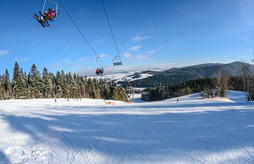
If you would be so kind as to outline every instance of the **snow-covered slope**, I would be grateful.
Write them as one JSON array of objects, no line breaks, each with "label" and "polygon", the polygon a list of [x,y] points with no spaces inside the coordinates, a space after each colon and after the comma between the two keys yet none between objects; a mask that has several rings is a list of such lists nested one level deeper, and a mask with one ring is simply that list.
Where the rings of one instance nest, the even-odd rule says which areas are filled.
[{"label": "snow-covered slope", "polygon": [[93,76],[89,78],[98,78],[105,79],[107,81],[113,81],[117,83],[122,82],[127,80],[125,79],[132,81],[143,79],[153,76],[153,75],[146,73],[142,73],[139,71],[131,71],[133,72],[123,73],[118,73],[106,75],[100,76]]},{"label": "snow-covered slope", "polygon": [[177,98],[179,102],[175,98],[156,102],[147,102],[137,101],[133,104],[127,104],[122,102],[118,102],[113,106],[105,105],[104,100],[92,100],[88,99],[76,100],[57,99],[56,103],[53,99],[45,100],[14,100],[0,101],[0,163],[91,163],[106,164],[115,163],[189,163],[254,163],[254,104],[243,102],[244,93],[240,92],[229,91],[228,96],[231,100],[221,99],[223,100],[216,99],[210,100],[200,99],[198,94],[194,94]]}]

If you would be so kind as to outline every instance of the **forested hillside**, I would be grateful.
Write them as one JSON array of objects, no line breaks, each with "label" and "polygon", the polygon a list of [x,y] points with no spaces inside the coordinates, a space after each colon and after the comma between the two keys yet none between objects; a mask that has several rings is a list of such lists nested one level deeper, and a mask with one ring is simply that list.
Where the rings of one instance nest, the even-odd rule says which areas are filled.
[{"label": "forested hillside", "polygon": [[135,87],[154,87],[161,86],[174,85],[191,80],[197,79],[208,78],[214,78],[215,73],[219,70],[221,70],[223,74],[226,74],[230,76],[240,76],[241,73],[240,68],[244,66],[250,68],[248,69],[253,70],[254,66],[246,63],[238,62],[232,62],[234,63],[224,64],[204,64],[186,67],[180,68],[174,68],[167,70],[163,72],[148,72],[154,76],[148,77],[149,78],[133,81],[131,83],[131,85]]},{"label": "forested hillside", "polygon": [[149,88],[144,90],[143,96],[142,99],[148,101],[152,101],[163,100],[169,98],[177,97],[200,92],[202,93],[204,97],[218,96],[225,97],[226,95],[226,90],[228,89],[240,91],[244,91],[243,77],[237,76],[230,77],[226,75],[222,74],[220,77],[200,79],[192,80],[174,85],[170,85],[163,87],[164,86],[153,88]]},{"label": "forested hillside", "polygon": [[74,74],[73,76],[70,72],[66,74],[62,71],[57,71],[56,76],[52,73],[49,73],[46,68],[43,69],[42,76],[36,67],[34,63],[30,71],[27,76],[27,73],[22,71],[17,62],[16,62],[14,67],[12,83],[7,68],[3,76],[0,76],[0,100],[13,99],[24,99],[55,98],[82,98],[105,99],[112,99],[126,101],[127,97],[124,91],[121,87],[112,86],[112,84],[105,81],[106,80],[98,79],[85,78]]}]

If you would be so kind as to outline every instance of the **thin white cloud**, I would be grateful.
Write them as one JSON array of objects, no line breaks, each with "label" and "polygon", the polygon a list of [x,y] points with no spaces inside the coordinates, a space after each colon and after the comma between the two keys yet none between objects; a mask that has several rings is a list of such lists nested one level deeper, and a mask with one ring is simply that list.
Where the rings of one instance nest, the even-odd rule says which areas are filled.
[{"label": "thin white cloud", "polygon": [[89,60],[91,59],[87,57],[84,57],[77,59],[74,61],[80,62],[88,60]]},{"label": "thin white cloud", "polygon": [[155,50],[151,50],[151,51],[146,52],[146,54],[150,55],[156,52]]},{"label": "thin white cloud", "polygon": [[20,62],[24,62],[28,60],[29,58],[30,57],[26,57],[21,59],[20,58]]},{"label": "thin white cloud", "polygon": [[10,50],[0,50],[0,57],[6,55],[9,51]]},{"label": "thin white cloud", "polygon": [[51,69],[59,69],[57,70],[63,69],[67,67],[71,67],[73,68],[77,67],[77,68],[82,66],[83,65],[83,61],[89,60],[89,58],[84,57],[80,58],[73,60],[69,59],[71,58],[66,58],[56,62],[52,64],[47,65],[45,66]]},{"label": "thin white cloud", "polygon": [[150,59],[150,57],[154,52],[155,54],[156,50],[151,50],[149,51],[148,51],[143,54],[138,55],[134,56],[136,59]]},{"label": "thin white cloud", "polygon": [[143,59],[144,57],[144,55],[137,55],[136,57],[139,59]]},{"label": "thin white cloud", "polygon": [[129,52],[126,52],[122,54],[124,55],[124,56],[128,58],[132,56],[131,55]]},{"label": "thin white cloud", "polygon": [[17,57],[14,59],[14,62],[24,62],[28,60],[30,58],[28,57],[24,57],[26,58],[19,59],[19,56],[15,56]]},{"label": "thin white cloud", "polygon": [[136,51],[137,51],[142,47],[140,46],[135,46],[130,48],[129,49],[129,50]]},{"label": "thin white cloud", "polygon": [[101,58],[109,57],[109,55],[105,54],[101,54],[97,56]]},{"label": "thin white cloud", "polygon": [[150,55],[136,55],[135,57],[138,59],[149,59]]},{"label": "thin white cloud", "polygon": [[133,41],[139,41],[143,40],[148,39],[151,37],[147,35],[145,36],[140,36],[138,35],[132,38]]}]

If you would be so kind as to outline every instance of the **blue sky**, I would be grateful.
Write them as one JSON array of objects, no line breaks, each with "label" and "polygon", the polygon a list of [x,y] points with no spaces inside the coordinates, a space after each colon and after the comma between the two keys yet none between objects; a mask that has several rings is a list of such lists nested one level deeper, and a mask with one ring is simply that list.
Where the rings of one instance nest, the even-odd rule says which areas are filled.
[{"label": "blue sky", "polygon": [[[153,66],[166,68],[177,67],[202,63],[227,63],[242,60],[249,62],[253,56],[254,16],[254,1],[250,0],[104,0],[117,43],[120,50],[123,62],[126,67]],[[6,68],[12,73],[15,61],[17,61],[24,71],[29,72],[32,64],[36,64],[40,73],[46,66],[50,72],[56,73],[57,70],[61,70],[74,72],[78,70],[94,70],[98,67],[95,56],[89,47],[85,42],[62,8],[59,3],[60,14],[48,28],[44,28],[32,17],[34,13],[38,13],[42,8],[44,0],[29,0],[25,1],[11,0],[0,0],[0,17],[1,21],[0,26],[0,73],[2,74]],[[101,0],[61,0],[87,39],[106,65],[111,69],[112,65],[112,60],[116,52],[103,9]],[[46,8],[54,7],[54,5],[47,3]]]}]

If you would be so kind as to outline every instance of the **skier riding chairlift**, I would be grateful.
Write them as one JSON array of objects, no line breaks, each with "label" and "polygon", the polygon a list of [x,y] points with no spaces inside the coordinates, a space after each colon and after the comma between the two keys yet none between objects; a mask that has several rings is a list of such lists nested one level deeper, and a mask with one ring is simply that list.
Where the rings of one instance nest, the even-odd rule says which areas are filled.
[{"label": "skier riding chairlift", "polygon": [[52,21],[51,22],[55,20],[52,18],[56,18],[58,14],[57,12],[58,8],[57,3],[52,1],[48,0],[50,3],[54,3],[56,6],[56,10],[49,8],[48,11],[43,12],[45,13],[41,13],[44,11],[44,7],[46,3],[46,0],[45,1],[42,12],[40,11],[39,12],[40,16],[39,16],[36,14],[33,15],[34,18],[44,27],[48,27],[50,26],[48,22],[48,21]]},{"label": "skier riding chairlift", "polygon": [[[54,18],[58,15],[56,15],[56,11],[53,9],[49,8],[48,11],[48,16],[49,20]],[[53,19],[53,21],[54,21],[54,20]]]},{"label": "skier riding chairlift", "polygon": [[103,75],[104,71],[103,66],[101,69],[97,68],[96,71],[96,75]]}]

